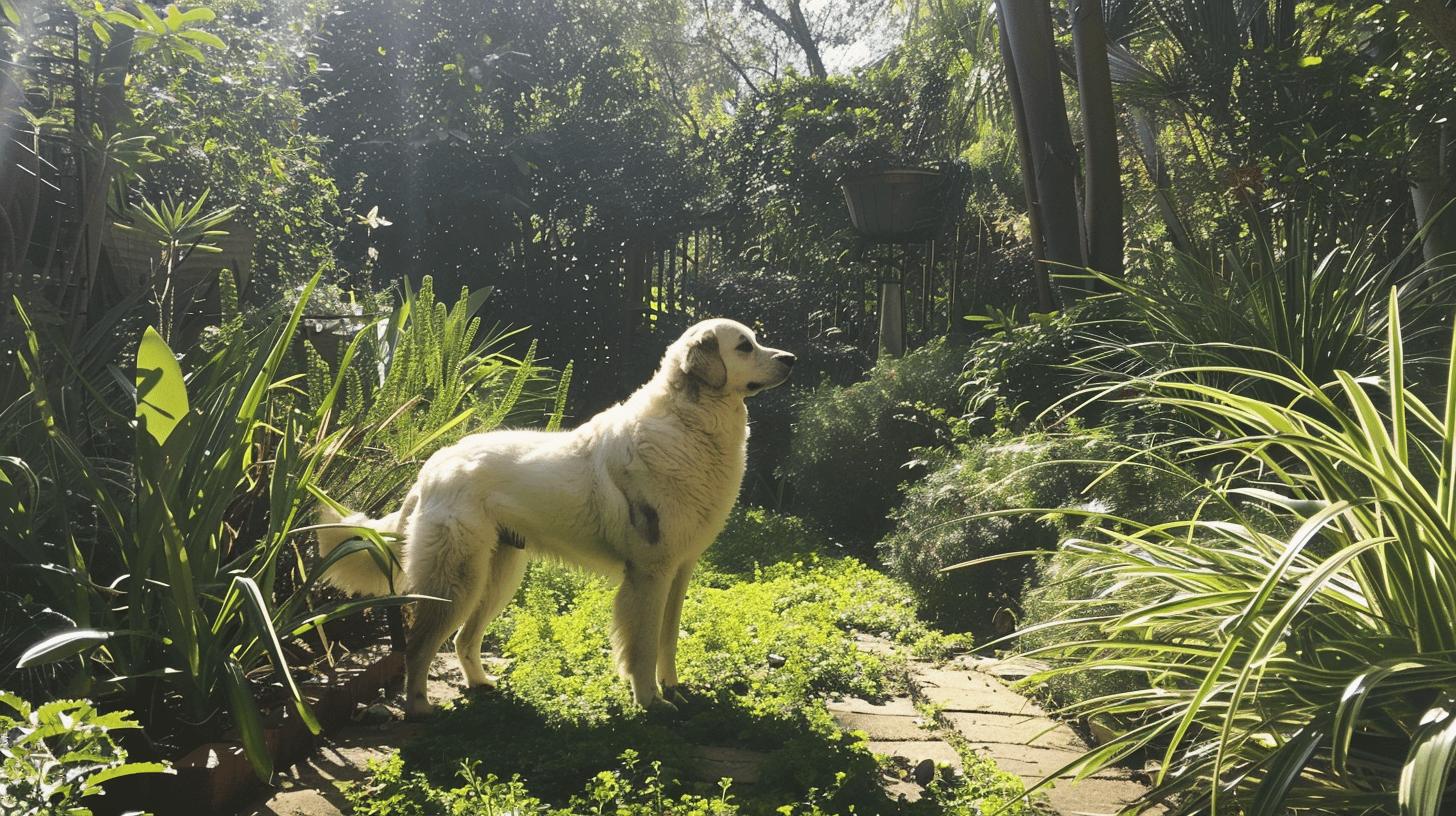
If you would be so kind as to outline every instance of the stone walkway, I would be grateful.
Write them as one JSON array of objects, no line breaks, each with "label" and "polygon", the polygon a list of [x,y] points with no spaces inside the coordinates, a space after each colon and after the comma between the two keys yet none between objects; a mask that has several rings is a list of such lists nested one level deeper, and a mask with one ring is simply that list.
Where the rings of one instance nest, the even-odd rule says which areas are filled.
[{"label": "stone walkway", "polygon": [[[875,702],[851,698],[828,704],[841,728],[866,732],[871,750],[900,760],[903,768],[911,769],[915,783],[904,780],[886,781],[889,792],[913,801],[933,776],[937,765],[960,769],[961,757],[948,740],[962,740],[972,750],[995,761],[1002,770],[1017,775],[1029,787],[1062,768],[1088,748],[1069,727],[1050,718],[1037,704],[1012,690],[1000,676],[1019,679],[1029,673],[1014,664],[963,657],[944,667],[910,660],[908,678],[910,696]],[[1146,790],[1125,771],[1108,769],[1078,783],[1066,777],[1041,790],[1049,807],[1065,816],[1103,816],[1117,813]],[[859,649],[882,654],[895,653],[896,647],[884,639],[860,635]],[[929,704],[937,713],[934,723],[925,721],[915,703]]]}]

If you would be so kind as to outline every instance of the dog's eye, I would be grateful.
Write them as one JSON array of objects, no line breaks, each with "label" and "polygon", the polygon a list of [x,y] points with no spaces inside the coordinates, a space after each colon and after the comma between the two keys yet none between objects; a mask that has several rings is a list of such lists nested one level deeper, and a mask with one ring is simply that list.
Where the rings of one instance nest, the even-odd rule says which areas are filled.
[{"label": "dog's eye", "polygon": [[736,350],[741,353],[749,353],[752,349],[752,344],[745,336],[736,347]]}]

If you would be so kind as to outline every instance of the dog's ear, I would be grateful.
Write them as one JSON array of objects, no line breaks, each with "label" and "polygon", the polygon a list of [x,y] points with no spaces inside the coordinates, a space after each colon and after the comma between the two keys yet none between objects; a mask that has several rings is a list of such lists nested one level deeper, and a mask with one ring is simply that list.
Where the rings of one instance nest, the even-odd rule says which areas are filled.
[{"label": "dog's ear", "polygon": [[719,343],[716,333],[709,329],[691,341],[681,363],[682,372],[688,377],[698,381],[709,388],[720,389],[726,385],[727,379],[726,367],[719,352]]}]

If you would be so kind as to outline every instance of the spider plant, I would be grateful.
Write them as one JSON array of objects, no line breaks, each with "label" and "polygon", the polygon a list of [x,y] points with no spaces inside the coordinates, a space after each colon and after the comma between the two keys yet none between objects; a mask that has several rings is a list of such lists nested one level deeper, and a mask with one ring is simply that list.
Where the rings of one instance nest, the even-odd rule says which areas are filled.
[{"label": "spider plant", "polygon": [[[1227,467],[1215,480],[1198,479],[1168,458],[1146,458],[1139,463],[1185,479],[1204,495],[1201,510],[1185,519],[1155,525],[1088,511],[1092,524],[1062,544],[1107,591],[1042,627],[1069,632],[1067,639],[1033,652],[1066,661],[1045,676],[1074,671],[1130,673],[1143,687],[1075,704],[1069,714],[1106,717],[1127,727],[1068,767],[1083,774],[1132,758],[1155,757],[1154,783],[1144,802],[1161,801],[1174,813],[1381,813],[1433,816],[1440,812],[1456,750],[1456,628],[1451,624],[1456,588],[1456,335],[1445,362],[1444,403],[1428,404],[1411,391],[1395,291],[1390,291],[1383,371],[1363,378],[1341,370],[1323,384],[1290,363],[1283,373],[1218,365],[1172,372],[1140,383],[1155,404],[1201,417],[1216,433],[1182,440],[1177,451],[1188,458],[1212,457]],[[1223,375],[1256,383],[1269,400],[1204,383]],[[1107,597],[1135,599],[1108,613]]]}]

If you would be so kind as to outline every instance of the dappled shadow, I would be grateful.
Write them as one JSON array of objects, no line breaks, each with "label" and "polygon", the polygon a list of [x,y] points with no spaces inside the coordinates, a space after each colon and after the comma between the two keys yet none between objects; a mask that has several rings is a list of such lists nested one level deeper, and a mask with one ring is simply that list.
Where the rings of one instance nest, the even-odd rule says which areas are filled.
[{"label": "dappled shadow", "polygon": [[[888,814],[930,813],[930,802],[911,804],[891,800],[883,791],[876,762],[854,737],[839,732],[820,708],[810,708],[809,713],[761,714],[743,709],[728,692],[692,695],[675,717],[660,717],[639,712],[590,721],[550,717],[507,691],[470,695],[433,719],[429,728],[401,751],[408,768],[425,772],[437,786],[454,786],[462,763],[479,761],[479,772],[506,779],[519,774],[533,794],[553,804],[564,804],[601,771],[621,768],[620,756],[629,749],[638,753],[637,773],[646,774],[654,761],[661,764],[661,775],[671,793],[719,794],[718,773],[737,775],[729,791],[747,813],[772,813],[779,805],[804,801],[817,788],[816,801],[830,811]],[[717,765],[704,757],[717,753],[734,759]],[[756,764],[756,773],[736,774],[733,767],[748,769]],[[744,757],[756,757],[759,762],[742,763]]]}]

